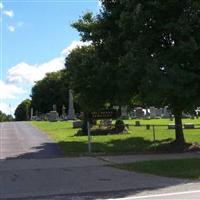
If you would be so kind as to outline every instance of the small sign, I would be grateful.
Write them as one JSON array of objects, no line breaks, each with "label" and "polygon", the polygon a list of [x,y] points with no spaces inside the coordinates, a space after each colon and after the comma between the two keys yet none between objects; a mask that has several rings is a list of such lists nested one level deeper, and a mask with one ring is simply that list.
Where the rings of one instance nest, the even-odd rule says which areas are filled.
[{"label": "small sign", "polygon": [[100,111],[92,112],[89,113],[89,118],[92,119],[113,119],[118,117],[118,111],[117,111],[113,109],[111,110],[104,110]]}]

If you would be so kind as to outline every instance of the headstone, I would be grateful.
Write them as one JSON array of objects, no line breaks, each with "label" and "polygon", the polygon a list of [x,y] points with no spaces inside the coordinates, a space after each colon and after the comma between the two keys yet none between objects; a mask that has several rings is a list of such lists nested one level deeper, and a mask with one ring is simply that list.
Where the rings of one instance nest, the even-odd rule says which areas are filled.
[{"label": "headstone", "polygon": [[151,118],[155,118],[156,116],[156,108],[152,106],[151,108],[150,106],[150,116]]},{"label": "headstone", "polygon": [[126,105],[122,106],[121,107],[121,116],[119,117],[126,119],[124,118],[129,118],[128,113],[128,106]]},{"label": "headstone", "polygon": [[104,121],[104,125],[107,127],[111,127],[112,125],[112,119],[105,119]]},{"label": "headstone", "polygon": [[148,123],[146,126],[147,131],[148,130],[150,130],[150,125]]},{"label": "headstone", "polygon": [[135,126],[141,126],[140,121],[135,121]]},{"label": "headstone", "polygon": [[59,117],[57,112],[55,111],[51,111],[51,112],[47,114],[47,117],[50,122],[54,122],[58,121],[58,119]]},{"label": "headstone", "polygon": [[194,129],[195,127],[193,123],[185,123],[184,126],[185,129]]},{"label": "headstone", "polygon": [[82,122],[80,121],[74,121],[73,124],[73,128],[81,128],[82,124]]},{"label": "headstone", "polygon": [[156,111],[156,116],[161,117],[162,115],[162,108],[157,108]]},{"label": "headstone", "polygon": [[136,118],[143,118],[144,117],[144,113],[143,109],[144,108],[138,107],[136,108],[135,109],[135,114]]},{"label": "headstone", "polygon": [[168,129],[175,129],[175,124],[168,124]]},{"label": "headstone", "polygon": [[57,111],[57,107],[54,103],[53,107],[53,111]]},{"label": "headstone", "polygon": [[128,110],[127,112],[128,106],[126,104],[125,106],[121,106],[121,118],[128,118]]},{"label": "headstone", "polygon": [[66,109],[64,105],[62,107],[62,118],[65,119],[66,119]]},{"label": "headstone", "polygon": [[72,90],[69,90],[69,101],[68,114],[67,119],[70,120],[76,119],[75,118],[75,113],[73,101],[73,97]]},{"label": "headstone", "polygon": [[119,106],[113,106],[113,109],[118,110],[119,108]]},{"label": "headstone", "polygon": [[148,109],[146,109],[145,117],[150,117],[150,113]]},{"label": "headstone", "polygon": [[105,120],[100,120],[100,127],[111,127],[112,125],[112,119],[103,119]]},{"label": "headstone", "polygon": [[170,116],[170,112],[168,108],[168,106],[165,106],[163,110],[163,117],[165,118],[169,118]]},{"label": "headstone", "polygon": [[33,120],[33,108],[31,108],[31,115],[30,120]]}]

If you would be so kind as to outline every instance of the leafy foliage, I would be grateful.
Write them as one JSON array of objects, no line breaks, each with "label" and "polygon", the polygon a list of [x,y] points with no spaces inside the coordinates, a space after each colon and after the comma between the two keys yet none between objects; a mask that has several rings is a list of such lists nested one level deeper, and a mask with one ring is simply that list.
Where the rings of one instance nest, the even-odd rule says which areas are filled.
[{"label": "leafy foliage", "polygon": [[[168,0],[164,1],[146,0],[122,0],[114,1],[107,0],[102,1],[103,7],[101,13],[94,17],[90,12],[86,14],[73,25],[79,32],[83,41],[91,41],[93,49],[93,59],[89,59],[90,55],[84,55],[80,61],[80,69],[86,69],[85,66],[91,66],[85,71],[90,71],[87,77],[88,80],[95,80],[99,88],[95,97],[94,101],[99,98],[107,99],[106,92],[100,92],[104,85],[104,81],[109,80],[110,84],[106,84],[108,90],[113,98],[109,99],[112,102],[117,102],[120,104],[128,103],[136,99],[147,105],[169,105],[174,113],[176,126],[176,141],[179,143],[184,143],[181,117],[182,111],[191,109],[198,105],[200,100],[200,59],[199,55],[200,51],[200,2],[197,0]],[[77,76],[76,81],[83,75],[74,72]],[[98,60],[98,66],[100,70],[96,68],[94,61]],[[85,62],[85,60],[92,60],[92,62]],[[81,95],[83,91],[77,89]]]},{"label": "leafy foliage", "polygon": [[27,100],[22,101],[17,107],[14,114],[15,116],[15,120],[18,121],[25,121],[30,119],[30,112],[31,100],[29,99],[25,99]]},{"label": "leafy foliage", "polygon": [[0,122],[11,121],[13,121],[13,119],[12,115],[7,115],[1,111],[0,112]]},{"label": "leafy foliage", "polygon": [[[55,104],[57,108],[57,110],[61,115],[62,111],[62,106],[64,105],[67,110],[68,106],[69,90],[69,85],[68,81],[67,72],[63,70],[56,72],[48,73],[45,78],[39,81],[33,86],[32,91],[31,98],[32,96],[32,106],[34,110],[34,111],[38,111],[40,113],[46,113],[52,110],[53,105]],[[75,106],[76,110],[80,110],[79,109],[76,103]]]},{"label": "leafy foliage", "polygon": [[78,48],[72,51],[70,55],[66,59],[66,67],[69,74],[70,82],[70,86],[73,90],[75,94],[75,97],[81,108],[84,112],[87,112],[100,109],[106,104],[110,97],[110,87],[107,86],[110,84],[110,80],[106,78],[105,70],[101,68],[98,62],[98,59],[96,55],[95,47],[91,45],[89,46],[85,46],[81,48]]}]

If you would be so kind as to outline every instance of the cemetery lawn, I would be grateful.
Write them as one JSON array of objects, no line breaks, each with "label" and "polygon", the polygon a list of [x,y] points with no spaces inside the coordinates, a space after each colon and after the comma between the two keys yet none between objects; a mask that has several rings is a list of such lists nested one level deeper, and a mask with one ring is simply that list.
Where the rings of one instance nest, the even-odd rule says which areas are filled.
[{"label": "cemetery lawn", "polygon": [[115,167],[126,170],[139,172],[152,174],[164,176],[169,177],[173,177],[184,178],[195,179],[200,180],[200,159],[178,159],[176,160],[169,160],[145,161],[137,162],[129,164],[116,165]]},{"label": "cemetery lawn", "polygon": [[[145,126],[137,127],[134,126],[136,120],[124,120],[126,124],[129,124],[129,133],[127,134],[110,135],[96,136],[92,136],[92,153],[109,154],[139,153],[154,152],[154,151],[167,152],[169,151],[169,143],[175,139],[175,130],[169,130],[167,126],[170,123],[174,123],[166,119],[158,119],[156,120],[139,120],[142,125],[148,124],[161,125],[167,125],[165,126],[155,126],[155,134],[156,140],[154,144],[153,140],[152,127],[148,131]],[[82,155],[87,154],[87,144],[88,136],[75,136],[78,130],[72,128],[72,121],[64,122],[50,122],[44,121],[40,122],[32,121],[30,123],[38,128],[49,136],[49,138],[57,142],[60,146],[65,155]],[[191,143],[196,143],[200,144],[200,125],[195,125],[195,129],[188,130],[184,130],[186,142]],[[191,120],[189,119],[184,119],[182,123],[189,123],[200,124],[200,119]]]}]

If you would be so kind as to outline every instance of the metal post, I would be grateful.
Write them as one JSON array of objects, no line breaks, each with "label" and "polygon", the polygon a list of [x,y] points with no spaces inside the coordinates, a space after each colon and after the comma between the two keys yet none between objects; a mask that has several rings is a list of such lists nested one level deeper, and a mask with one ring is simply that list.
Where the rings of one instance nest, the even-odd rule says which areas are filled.
[{"label": "metal post", "polygon": [[155,139],[156,141],[155,130],[155,125],[153,125],[153,140],[154,146],[154,150],[156,150],[156,144]]},{"label": "metal post", "polygon": [[88,139],[88,152],[91,153],[91,137],[90,128],[90,124],[88,120],[87,125]]}]

